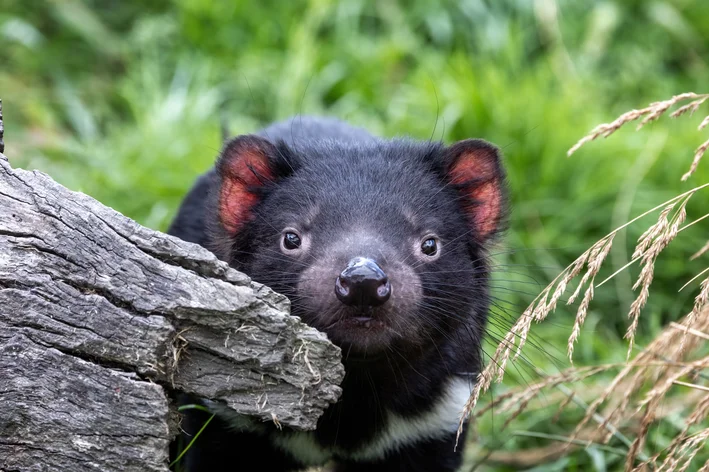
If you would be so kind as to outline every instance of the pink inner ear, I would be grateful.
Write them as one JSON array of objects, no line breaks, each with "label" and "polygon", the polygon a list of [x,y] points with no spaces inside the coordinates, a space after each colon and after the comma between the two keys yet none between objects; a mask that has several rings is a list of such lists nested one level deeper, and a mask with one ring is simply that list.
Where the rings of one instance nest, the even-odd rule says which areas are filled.
[{"label": "pink inner ear", "polygon": [[[452,183],[464,186],[462,191],[471,202],[465,205],[465,210],[472,222],[476,233],[485,239],[497,229],[502,209],[500,180],[496,163],[497,157],[493,149],[483,147],[475,149],[464,150],[458,157],[451,168],[449,174]],[[472,182],[477,182],[470,185],[465,185]]]},{"label": "pink inner ear", "polygon": [[267,158],[259,149],[248,149],[243,151],[239,150],[221,167],[223,178],[219,201],[219,213],[222,224],[233,235],[237,234],[244,224],[253,218],[251,211],[253,207],[258,201],[258,197],[252,190],[265,184],[264,179],[268,180],[272,178],[272,173],[268,165]]}]

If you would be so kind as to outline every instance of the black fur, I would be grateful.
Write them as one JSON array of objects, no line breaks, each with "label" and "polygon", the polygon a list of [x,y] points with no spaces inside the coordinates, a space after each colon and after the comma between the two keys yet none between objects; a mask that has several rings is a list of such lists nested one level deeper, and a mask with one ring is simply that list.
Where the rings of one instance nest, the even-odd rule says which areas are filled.
[{"label": "black fur", "polygon": [[[342,348],[346,372],[341,399],[321,417],[313,439],[325,450],[332,450],[337,471],[452,471],[459,467],[462,445],[454,452],[454,430],[393,448],[375,458],[353,460],[348,453],[366,447],[387,425],[391,413],[409,419],[428,411],[442,398],[451,379],[472,380],[481,367],[481,344],[488,308],[488,269],[485,247],[491,236],[479,234],[464,209],[471,208],[459,186],[449,184],[450,152],[440,143],[378,139],[359,129],[328,119],[296,118],[274,125],[256,134],[271,144],[268,158],[273,173],[258,191],[258,203],[253,209],[253,218],[234,236],[218,223],[218,192],[222,176],[216,169],[201,176],[185,200],[168,233],[207,247],[234,267],[291,298],[293,314],[326,333]],[[411,289],[411,296],[399,302],[407,309],[381,312],[395,320],[401,332],[370,342],[365,336],[329,326],[336,319],[322,314],[337,309],[327,267],[336,275],[354,255],[379,259],[407,284],[397,290]],[[215,418],[187,455],[186,464],[189,471],[253,470],[274,471],[299,470],[304,465],[288,452],[271,444],[273,435],[294,433],[265,429],[254,432],[232,432],[221,418]],[[306,220],[310,252],[297,258],[279,252],[281,229]],[[428,231],[436,234],[441,243],[440,257],[430,262],[416,259],[416,244]],[[183,424],[188,440],[210,415],[189,411]],[[504,175],[498,161],[495,166],[501,195],[499,210],[504,213]],[[298,280],[309,267],[316,282]],[[346,244],[340,242],[352,234],[354,238]],[[226,147],[221,163],[228,158]]]}]

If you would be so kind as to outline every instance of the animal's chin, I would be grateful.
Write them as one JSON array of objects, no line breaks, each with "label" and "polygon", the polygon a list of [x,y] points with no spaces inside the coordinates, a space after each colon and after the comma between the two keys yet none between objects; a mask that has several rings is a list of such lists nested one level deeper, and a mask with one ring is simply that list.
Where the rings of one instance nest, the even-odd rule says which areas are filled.
[{"label": "animal's chin", "polygon": [[321,328],[328,336],[331,341],[342,349],[342,356],[344,361],[366,361],[378,359],[391,345],[393,339],[396,335],[386,322],[376,317],[367,316],[362,314],[344,317],[325,327]]}]

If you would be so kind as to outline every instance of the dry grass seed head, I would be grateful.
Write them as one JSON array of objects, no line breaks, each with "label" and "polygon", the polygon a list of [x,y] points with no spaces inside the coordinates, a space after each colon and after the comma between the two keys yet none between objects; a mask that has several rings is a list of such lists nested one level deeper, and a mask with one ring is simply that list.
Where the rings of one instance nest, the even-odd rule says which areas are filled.
[{"label": "dry grass seed head", "polygon": [[[566,152],[569,157],[585,144],[600,137],[608,137],[625,124],[644,117],[636,129],[640,129],[646,124],[657,119],[672,106],[683,100],[692,99],[695,100],[677,109],[669,116],[676,118],[688,112],[692,114],[709,98],[709,94],[684,93],[673,97],[668,100],[651,103],[648,107],[638,110],[632,110],[623,114],[611,123],[602,124],[593,129],[590,133],[582,138]],[[709,147],[709,139],[696,149],[693,161],[688,171],[682,176],[681,180],[685,181],[694,173],[703,155]],[[703,119],[698,128],[700,130],[709,125],[709,115]]]},{"label": "dry grass seed head", "polygon": [[[593,275],[591,268],[591,264],[596,261],[606,241],[606,237],[597,242],[583,254],[587,269],[579,283],[576,289],[572,294],[567,301],[567,305],[573,304],[580,293],[582,289]],[[583,263],[576,273],[578,274],[583,267],[584,264]]]},{"label": "dry grass seed head", "polygon": [[656,119],[663,113],[672,106],[681,101],[689,99],[703,100],[709,97],[709,94],[682,93],[668,100],[651,103],[648,107],[638,110],[632,110],[623,114],[611,123],[602,124],[593,129],[588,135],[580,139],[566,154],[570,156],[585,144],[600,137],[608,137],[621,127],[626,124],[645,116],[645,119],[639,124],[638,130],[648,122]]},{"label": "dry grass seed head", "polygon": [[682,439],[687,437],[691,427],[698,424],[706,419],[709,414],[709,394],[707,394],[698,402],[694,410],[687,419],[685,427],[681,433],[677,435],[668,448],[671,450],[675,445],[680,443]]},{"label": "dry grass seed head", "polygon": [[568,338],[567,349],[569,361],[573,363],[573,356],[574,344],[580,335],[581,329],[584,323],[590,302],[594,295],[594,287],[592,282],[586,291],[582,300],[579,306],[570,337]]},{"label": "dry grass seed head", "polygon": [[675,204],[668,205],[661,213],[657,223],[642,235],[633,254],[634,258],[641,257],[642,270],[632,289],[641,288],[640,292],[632,304],[628,316],[632,320],[624,337],[629,340],[629,347],[626,357],[630,358],[639,321],[639,316],[649,297],[649,288],[653,279],[655,262],[658,256],[669,244],[675,238],[679,231],[679,226],[686,220],[686,204],[692,194],[690,194],[682,203],[672,219],[672,224],[668,220],[668,216]]},{"label": "dry grass seed head", "polygon": [[632,255],[633,259],[641,257],[645,254],[648,248],[651,244],[660,234],[664,233],[669,225],[668,216],[673,209],[677,201],[673,201],[664,208],[658,217],[658,221],[647,229],[638,239],[638,243]]},{"label": "dry grass seed head", "polygon": [[702,310],[706,307],[709,300],[709,277],[700,282],[700,292],[695,298],[693,310],[690,314],[690,324],[694,319],[694,317],[698,316]]},{"label": "dry grass seed head", "polygon": [[665,471],[683,472],[688,468],[692,461],[709,437],[709,427],[692,435],[685,437],[675,450],[669,454],[658,470]]},{"label": "dry grass seed head", "polygon": [[701,130],[708,125],[709,125],[709,115],[707,115],[702,121],[698,127],[698,130]]},{"label": "dry grass seed head", "polygon": [[[540,381],[522,388],[514,389],[496,397],[493,401],[475,413],[475,417],[480,417],[493,408],[499,408],[498,413],[504,413],[515,409],[515,413],[512,414],[512,419],[521,413],[524,408],[519,408],[520,404],[525,403],[525,407],[532,400],[538,397],[541,392],[555,387],[561,384],[573,384],[581,382],[588,378],[601,372],[604,372],[615,367],[614,365],[597,366],[567,369],[559,373],[542,378]],[[565,401],[562,403],[566,405],[573,399],[573,395],[565,395]]]},{"label": "dry grass seed head", "polygon": [[[573,351],[573,343],[577,339],[591,300],[594,294],[593,281],[610,250],[617,230],[597,242],[580,256],[568,267],[548,286],[540,294],[527,308],[498,346],[488,365],[478,376],[478,380],[462,414],[458,435],[462,430],[463,423],[477,404],[481,393],[488,390],[493,380],[501,382],[514,347],[518,346],[513,361],[519,355],[525,342],[533,320],[538,322],[543,320],[556,306],[558,299],[562,296],[571,280],[580,274],[585,265],[587,270],[574,293],[569,299],[568,303],[573,303],[581,288],[591,281],[591,285],[587,288],[577,314],[574,330],[571,335],[569,344],[570,358]],[[662,237],[669,224],[667,217],[674,206],[674,202],[664,208],[656,224],[641,237],[641,242],[647,239],[649,245],[651,240],[662,241],[654,243],[656,248],[669,242],[672,238]],[[556,283],[556,288],[549,301],[549,294]],[[676,228],[668,234],[677,235]]]},{"label": "dry grass seed head", "polygon": [[581,327],[583,326],[590,303],[594,295],[594,288],[595,278],[612,247],[613,239],[616,233],[612,233],[595,244],[591,249],[588,260],[588,270],[584,275],[573,295],[569,299],[568,304],[573,303],[577,296],[581,288],[590,278],[590,281],[577,311],[572,331],[567,344],[567,348],[569,360],[573,363],[573,353],[574,345],[580,334]]},{"label": "dry grass seed head", "polygon": [[[580,273],[589,255],[593,252],[597,254],[600,249],[595,250],[599,243],[587,251],[574,262],[571,266],[566,269],[548,286],[543,291],[526,309],[497,347],[489,363],[478,376],[474,389],[463,410],[457,435],[459,439],[464,423],[477,404],[482,393],[488,390],[493,380],[500,382],[504,376],[506,366],[514,346],[518,345],[513,361],[519,355],[524,345],[533,320],[538,322],[543,321],[550,311],[555,308],[558,300],[563,294],[569,282]],[[561,279],[549,302],[547,300],[555,281]]]},{"label": "dry grass seed head", "polygon": [[626,456],[625,466],[625,470],[629,471],[633,470],[639,452],[643,449],[649,428],[652,422],[652,418],[644,418],[641,424],[640,429],[635,439],[631,445]]},{"label": "dry grass seed head", "polygon": [[[576,438],[591,418],[595,417],[600,406],[615,395],[620,397],[618,404],[603,419],[597,430],[606,429],[604,441],[608,441],[616,429],[608,425],[633,415],[636,410],[628,408],[631,399],[649,379],[663,379],[646,397],[639,407],[645,409],[642,418],[640,432],[631,446],[627,457],[626,468],[631,469],[642,447],[659,405],[676,379],[696,369],[696,365],[678,364],[685,350],[669,349],[689,333],[689,326],[697,318],[702,326],[709,325],[709,317],[704,307],[709,297],[709,281],[705,280],[692,312],[682,322],[683,329],[667,328],[644,350],[632,361],[627,363],[603,392],[587,408],[586,414],[575,430],[570,441]],[[573,303],[582,289],[586,287],[569,340],[569,357],[571,357],[589,306],[594,294],[594,279],[611,247],[614,235],[634,219],[597,242],[561,273],[528,307],[499,345],[489,365],[480,373],[474,390],[467,402],[461,419],[459,433],[465,420],[476,405],[481,394],[489,388],[493,380],[501,381],[515,344],[517,348],[513,360],[520,354],[533,320],[539,322],[544,320],[554,309],[570,283],[586,266],[587,270],[567,303]],[[625,336],[630,340],[629,355],[633,345],[640,312],[647,301],[656,258],[678,234],[680,225],[686,218],[685,206],[694,190],[668,201],[657,220],[639,239],[633,255],[634,260],[640,259],[642,268],[633,289],[641,289],[630,310],[631,324]],[[568,151],[569,156],[584,144],[601,136],[607,137],[628,122],[644,117],[637,129],[656,119],[678,102],[689,99],[695,100],[672,112],[672,118],[694,113],[709,97],[709,93],[702,95],[688,93],[675,96],[668,100],[654,103],[644,109],[627,112],[611,123],[599,125]],[[564,380],[552,376],[519,392],[505,394],[478,413],[482,413],[501,403],[504,412],[515,407],[511,417],[505,424],[521,413],[542,389],[573,380],[566,376]],[[684,178],[690,175],[709,146],[708,140],[698,148],[691,168]],[[703,403],[697,406],[693,418],[706,417],[706,408]],[[666,362],[653,362],[658,353],[670,354]],[[709,125],[709,115],[700,123],[699,130]],[[690,351],[697,343],[694,335],[687,346]],[[697,257],[709,249],[709,243],[693,257]],[[669,218],[677,203],[681,202],[673,218]],[[562,404],[567,406],[574,395],[570,395]],[[670,457],[668,463],[679,463]],[[709,462],[703,467],[709,472]]]},{"label": "dry grass seed head", "polygon": [[676,118],[688,112],[689,112],[690,116],[694,114],[701,104],[705,102],[709,96],[703,96],[702,98],[693,101],[679,108],[672,113],[669,117]]},{"label": "dry grass seed head", "polygon": [[[663,330],[628,366],[637,370],[621,391],[621,402],[618,406],[608,417],[614,420],[618,420],[624,414],[629,417],[633,413],[629,406],[631,400],[636,392],[640,391],[643,384],[655,384],[667,382],[667,378],[673,375],[676,368],[681,367],[684,354],[688,353],[697,346],[697,342],[700,338],[694,335],[686,342],[686,352],[675,349],[685,335],[685,327],[688,322],[688,315],[680,323],[681,329],[670,327]],[[698,324],[703,327],[709,324],[709,316],[705,316],[698,319]],[[657,359],[661,362],[653,362]],[[620,377],[625,373],[621,372]],[[709,311],[705,314],[709,315]]]},{"label": "dry grass seed head", "polygon": [[697,472],[709,472],[709,458],[704,464]]},{"label": "dry grass seed head", "polygon": [[709,139],[703,143],[696,149],[694,157],[689,170],[682,176],[681,180],[686,181],[696,170],[701,159],[709,147]]},{"label": "dry grass seed head", "polygon": [[[650,426],[655,420],[659,408],[669,391],[678,379],[709,365],[709,356],[697,361],[687,364],[676,370],[671,369],[672,363],[666,363],[664,369],[668,373],[659,384],[648,392],[642,402],[640,402],[638,410],[645,409],[641,419],[641,426],[626,458],[626,470],[631,470],[637,458],[638,454],[645,442]],[[703,401],[700,401],[688,419],[684,431],[677,435],[668,448],[668,452],[660,470],[674,470],[680,462],[674,459],[690,427],[703,419],[709,409],[709,401],[705,406]],[[660,452],[644,463],[654,462],[659,458]]]},{"label": "dry grass seed head", "polygon": [[[700,292],[695,298],[693,309],[687,316],[684,328],[684,334],[681,340],[678,351],[681,353],[686,349],[686,343],[688,338],[689,330],[702,315],[704,319],[709,318],[709,308],[707,304],[709,301],[709,277],[700,282]],[[696,341],[695,337],[690,338]]]}]

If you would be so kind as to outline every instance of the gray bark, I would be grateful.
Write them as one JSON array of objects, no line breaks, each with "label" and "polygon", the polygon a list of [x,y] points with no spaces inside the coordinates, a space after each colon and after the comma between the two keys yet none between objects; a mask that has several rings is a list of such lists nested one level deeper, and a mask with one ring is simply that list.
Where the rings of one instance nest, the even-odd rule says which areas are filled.
[{"label": "gray bark", "polygon": [[169,394],[179,390],[221,402],[237,412],[298,429],[313,429],[324,409],[339,397],[343,372],[339,350],[320,333],[289,314],[289,300],[230,268],[203,248],[141,226],[83,194],[67,190],[42,173],[14,170],[0,153],[0,471],[31,470],[83,470],[167,471],[168,445],[177,430],[176,411]]}]

